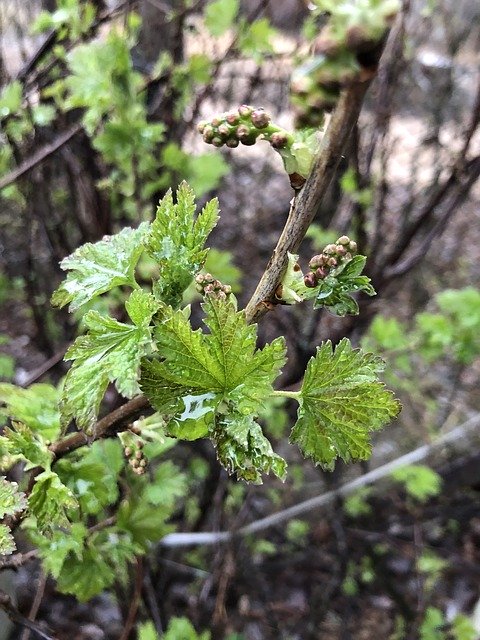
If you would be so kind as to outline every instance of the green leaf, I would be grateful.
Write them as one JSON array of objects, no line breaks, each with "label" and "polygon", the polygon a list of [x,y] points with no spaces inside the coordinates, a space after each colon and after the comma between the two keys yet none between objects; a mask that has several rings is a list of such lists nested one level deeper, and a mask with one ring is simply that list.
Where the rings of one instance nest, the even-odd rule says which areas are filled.
[{"label": "green leaf", "polygon": [[[284,475],[278,459],[272,454],[257,424],[249,422],[242,423],[242,419],[258,414],[263,402],[272,393],[272,385],[285,361],[285,345],[282,337],[261,349],[256,350],[256,326],[246,324],[244,312],[237,312],[235,299],[223,300],[209,297],[203,305],[206,315],[204,322],[211,332],[207,335],[198,330],[192,330],[188,319],[182,311],[175,311],[170,307],[163,308],[161,322],[154,334],[163,360],[142,360],[141,388],[159,412],[173,416],[166,430],[179,437],[193,439],[207,435],[209,430],[215,429],[214,439],[229,470],[244,474],[247,452],[264,461],[262,465],[264,469],[270,465],[273,472]],[[235,439],[233,423],[242,424],[241,432]]]},{"label": "green leaf", "polygon": [[220,36],[233,26],[239,10],[239,0],[216,0],[209,2],[204,12],[205,20],[205,25],[211,34],[216,37]]},{"label": "green leaf", "polygon": [[430,498],[438,496],[441,490],[442,482],[441,476],[433,470],[426,466],[422,465],[408,465],[395,470],[392,474],[393,479],[404,484],[406,492],[412,497],[422,502],[426,502]]},{"label": "green leaf", "polygon": [[34,486],[28,500],[28,505],[30,513],[36,517],[37,527],[42,532],[49,532],[58,527],[69,527],[70,522],[67,516],[68,510],[77,508],[77,503],[72,493],[60,480],[57,474],[51,471],[44,471],[36,477]]},{"label": "green leaf", "polygon": [[27,505],[25,494],[22,492],[18,491],[18,483],[7,481],[4,476],[0,476],[0,519],[7,515],[13,515],[16,513],[25,509]]},{"label": "green leaf", "polygon": [[243,55],[253,58],[256,63],[264,63],[264,56],[274,52],[273,41],[277,34],[277,32],[271,25],[267,18],[261,18],[251,23],[243,22],[238,46]]},{"label": "green leaf", "polygon": [[189,620],[183,617],[172,618],[169,623],[167,630],[163,636],[163,640],[210,640],[210,632],[206,631],[198,634]]},{"label": "green leaf", "polygon": [[128,565],[134,558],[136,549],[127,536],[118,533],[115,528],[108,528],[92,536],[84,547],[80,557],[71,552],[64,561],[57,583],[57,587],[60,592],[74,595],[81,603],[89,600],[111,586],[116,582],[124,582],[127,575]]},{"label": "green leaf", "polygon": [[457,614],[452,622],[452,629],[453,637],[457,640],[478,640],[478,632],[471,620],[466,616],[462,614]]},{"label": "green leaf", "polygon": [[159,640],[159,637],[157,633],[153,621],[147,621],[139,625],[138,632],[138,640]]},{"label": "green leaf", "polygon": [[78,426],[88,431],[95,423],[101,401],[109,382],[114,382],[119,393],[126,397],[132,397],[139,392],[138,380],[141,357],[147,354],[151,347],[151,334],[150,321],[158,306],[153,296],[137,289],[131,295],[125,306],[135,325],[127,325],[109,317],[105,317],[94,311],[89,311],[84,317],[84,323],[88,330],[87,334],[79,337],[66,353],[65,360],[75,360],[66,377],[60,406],[63,424],[67,425],[71,419],[75,418]]},{"label": "green leaf", "polygon": [[56,388],[48,384],[35,384],[26,389],[5,383],[0,385],[0,404],[5,405],[5,413],[13,420],[21,422],[30,428],[38,438],[47,443],[56,440],[60,433],[60,417],[58,409],[58,404],[60,393]]},{"label": "green leaf", "polygon": [[45,442],[38,438],[35,433],[24,424],[15,422],[12,428],[5,428],[3,432],[3,436],[0,436],[0,455],[5,456],[10,463],[9,467],[18,460],[22,460],[26,462],[25,469],[27,471],[37,466],[49,469],[53,457]]},{"label": "green leaf", "polygon": [[205,241],[218,220],[218,200],[214,199],[208,202],[196,219],[195,216],[195,200],[193,191],[184,181],[177,190],[177,203],[174,204],[171,190],[167,193],[160,203],[146,243],[147,250],[151,257],[158,262],[159,270],[159,278],[154,287],[154,292],[157,298],[168,304],[176,306],[181,302],[182,295],[194,276],[201,268],[206,258],[207,251],[204,247]]},{"label": "green leaf", "polygon": [[286,464],[285,460],[273,452],[270,442],[264,435],[260,426],[251,416],[244,416],[232,413],[226,416],[218,418],[216,427],[212,434],[212,439],[217,451],[218,459],[229,473],[235,472],[237,477],[249,482],[262,484],[262,474],[272,472],[283,481],[286,475]]},{"label": "green leaf", "polygon": [[15,551],[16,547],[14,539],[11,533],[9,528],[4,524],[0,524],[0,556],[5,555],[10,555]]},{"label": "green leaf", "polygon": [[16,81],[11,82],[4,87],[0,96],[0,119],[16,113],[20,109],[22,101],[22,85],[20,81],[16,80]]},{"label": "green leaf", "polygon": [[152,504],[141,497],[138,499],[131,498],[122,503],[118,511],[117,524],[120,531],[124,531],[128,533],[134,543],[144,550],[147,550],[151,543],[156,542],[174,529],[171,525],[166,524],[166,520],[170,515],[170,509],[161,508],[161,507],[152,508]]},{"label": "green leaf", "polygon": [[150,504],[171,510],[176,506],[178,499],[184,496],[187,488],[187,477],[170,461],[166,461],[158,466],[155,472],[154,479],[148,483],[144,490],[145,498]]},{"label": "green leaf", "polygon": [[49,573],[56,579],[59,577],[66,559],[71,554],[81,561],[83,553],[84,543],[87,536],[87,528],[81,523],[73,523],[69,530],[67,535],[64,530],[56,530],[49,536],[34,535],[34,541],[39,548],[41,558],[44,570]]},{"label": "green leaf", "polygon": [[323,307],[327,308],[330,312],[341,317],[348,315],[358,315],[359,311],[358,305],[356,301],[350,294],[356,292],[363,292],[370,296],[377,294],[370,282],[370,278],[361,275],[366,262],[366,256],[358,255],[335,269],[322,281],[317,291],[317,295],[314,305],[315,309]]},{"label": "green leaf", "polygon": [[290,439],[292,443],[297,443],[304,454],[326,469],[332,469],[338,456],[345,461],[367,459],[371,454],[370,432],[381,428],[399,413],[400,404],[378,379],[378,375],[383,369],[383,362],[373,355],[352,348],[350,342],[344,338],[333,350],[330,340],[318,348],[316,356],[309,361],[300,394],[300,406],[298,412],[298,420],[293,428]]},{"label": "green leaf", "polygon": [[445,620],[442,611],[433,607],[428,607],[425,614],[425,617],[420,627],[420,640],[444,640],[445,636],[444,632]]},{"label": "green leaf", "polygon": [[125,228],[120,233],[106,238],[94,244],[88,243],[82,246],[61,262],[61,268],[69,273],[66,279],[54,293],[51,300],[52,305],[62,307],[70,303],[69,309],[71,313],[93,298],[110,290],[115,287],[125,285],[135,288],[137,287],[134,276],[134,270],[137,262],[143,250],[143,244],[149,225],[143,222],[137,229]]}]

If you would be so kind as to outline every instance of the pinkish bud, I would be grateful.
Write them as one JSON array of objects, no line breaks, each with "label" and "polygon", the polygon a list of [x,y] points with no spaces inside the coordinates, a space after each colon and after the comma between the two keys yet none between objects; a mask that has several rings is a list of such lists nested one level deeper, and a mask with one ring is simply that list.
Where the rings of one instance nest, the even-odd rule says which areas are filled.
[{"label": "pinkish bud", "polygon": [[252,122],[257,129],[262,129],[268,126],[271,120],[270,115],[263,109],[257,109],[252,112],[251,117]]},{"label": "pinkish bud", "polygon": [[208,125],[204,128],[203,135],[203,140],[207,143],[211,143],[215,135],[214,130],[210,125]]},{"label": "pinkish bud", "polygon": [[325,263],[325,258],[321,253],[320,255],[316,255],[312,257],[309,263],[310,268],[314,269],[318,267],[323,266]]},{"label": "pinkish bud", "polygon": [[311,288],[315,288],[317,285],[317,280],[316,275],[312,272],[308,272],[304,277],[304,283],[306,287]]},{"label": "pinkish bud", "polygon": [[250,116],[253,110],[253,108],[251,106],[247,105],[241,105],[238,110],[239,113],[241,117],[246,117]]},{"label": "pinkish bud", "polygon": [[239,122],[239,117],[238,113],[232,112],[228,112],[225,117],[226,122],[231,125],[237,125]]},{"label": "pinkish bud", "polygon": [[332,255],[336,253],[336,245],[334,244],[328,244],[324,249],[323,253],[327,255]]},{"label": "pinkish bud", "polygon": [[206,121],[202,121],[197,124],[197,131],[202,134],[204,134],[203,133],[205,129],[208,124]]},{"label": "pinkish bud", "polygon": [[334,257],[330,257],[327,261],[327,265],[331,267],[333,267],[337,266],[337,261]]},{"label": "pinkish bud", "polygon": [[227,124],[221,124],[218,128],[218,133],[223,136],[225,136],[225,137],[229,135],[230,129]]},{"label": "pinkish bud", "polygon": [[244,124],[237,126],[236,132],[237,138],[241,141],[247,138],[250,134],[250,130],[248,126]]},{"label": "pinkish bud", "polygon": [[218,117],[213,117],[211,121],[211,125],[214,127],[218,127],[222,122]]},{"label": "pinkish bud", "polygon": [[345,256],[345,255],[347,252],[347,250],[345,246],[343,245],[337,245],[337,255],[341,257]]},{"label": "pinkish bud", "polygon": [[270,136],[270,143],[273,148],[278,149],[284,148],[287,145],[288,141],[287,135],[283,133],[278,132],[274,133]]},{"label": "pinkish bud", "polygon": [[320,268],[316,269],[315,274],[318,279],[324,279],[328,274],[328,270],[323,267],[318,267]]}]

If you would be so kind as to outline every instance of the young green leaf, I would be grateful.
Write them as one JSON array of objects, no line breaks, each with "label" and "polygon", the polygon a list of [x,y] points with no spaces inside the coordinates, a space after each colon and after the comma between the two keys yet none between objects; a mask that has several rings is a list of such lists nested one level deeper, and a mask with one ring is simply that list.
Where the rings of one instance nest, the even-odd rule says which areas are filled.
[{"label": "young green leaf", "polygon": [[66,279],[52,295],[51,301],[54,306],[62,307],[70,303],[69,309],[71,313],[93,298],[110,290],[115,287],[125,285],[135,288],[137,287],[134,276],[134,270],[143,248],[143,243],[149,227],[148,223],[142,223],[137,229],[125,228],[120,233],[106,238],[96,243],[87,243],[78,248],[74,253],[63,260],[60,265],[62,269],[69,272]]},{"label": "young green leaf", "polygon": [[212,36],[220,36],[233,26],[236,17],[239,9],[239,0],[215,0],[210,2],[209,2],[205,10],[205,25]]},{"label": "young green leaf", "polygon": [[169,623],[167,630],[163,636],[163,640],[210,640],[211,636],[210,632],[206,631],[198,634],[189,620],[183,617],[172,618]]},{"label": "young green leaf", "polygon": [[33,431],[36,437],[46,442],[56,440],[60,433],[60,417],[58,409],[58,404],[60,393],[58,389],[48,384],[35,384],[26,389],[5,383],[0,385],[0,404],[5,405],[4,412],[13,420],[23,423]]},{"label": "young green leaf", "polygon": [[37,466],[49,469],[52,458],[52,455],[45,442],[38,438],[36,434],[24,424],[20,423],[13,423],[13,427],[4,429],[3,434],[0,438],[0,456],[5,456],[6,460],[6,466],[10,467],[16,462],[20,460],[26,461],[25,470],[29,470]]},{"label": "young green leaf", "polygon": [[0,555],[10,555],[15,551],[16,547],[14,539],[11,533],[9,528],[4,524],[0,524]]},{"label": "young green leaf", "polygon": [[180,303],[182,295],[194,276],[201,268],[206,258],[207,251],[204,247],[205,241],[218,220],[218,200],[214,199],[208,202],[199,215],[195,218],[196,210],[194,192],[184,181],[179,187],[176,194],[178,202],[174,203],[171,191],[167,193],[160,203],[146,242],[146,247],[149,254],[158,264],[160,272],[158,281],[154,285],[155,296],[167,304],[176,306]]},{"label": "young green leaf", "polygon": [[13,482],[7,481],[5,477],[1,475],[0,480],[0,520],[7,515],[13,515],[16,513],[25,509],[27,505],[25,494],[19,491],[17,483]]},{"label": "young green leaf", "polygon": [[152,295],[136,289],[126,303],[126,309],[135,325],[127,325],[109,317],[102,316],[95,311],[89,311],[83,319],[89,333],[79,337],[66,353],[65,360],[75,360],[66,377],[60,406],[63,424],[67,425],[71,419],[75,417],[78,427],[89,431],[95,422],[101,401],[109,382],[114,382],[119,393],[129,398],[139,392],[138,381],[139,369],[141,357],[147,354],[151,346],[151,332],[150,321],[158,306]]},{"label": "young green leaf", "polygon": [[33,542],[38,546],[44,570],[49,573],[56,579],[58,579],[66,559],[71,553],[76,559],[81,560],[83,553],[84,543],[87,536],[87,529],[83,523],[77,522],[72,524],[67,535],[63,529],[57,529],[47,536],[41,534],[37,531],[33,532],[29,532]]},{"label": "young green leaf", "polygon": [[[270,465],[273,471],[283,476],[281,466],[262,439],[258,425],[248,424],[236,441],[232,438],[231,427],[233,422],[240,424],[242,418],[256,415],[265,399],[272,391],[272,384],[285,361],[285,345],[282,337],[261,349],[256,350],[256,326],[246,324],[244,312],[237,312],[234,298],[222,300],[209,296],[204,304],[205,324],[210,330],[209,334],[193,330],[185,314],[168,307],[161,309],[162,321],[158,327],[155,336],[162,359],[142,360],[141,388],[159,412],[173,416],[166,429],[177,437],[193,439],[207,435],[214,428],[219,451],[237,449],[238,460],[246,459],[248,453],[254,454],[258,459],[265,455],[270,461],[263,464],[263,469]],[[243,462],[237,469],[234,453],[222,456],[230,471],[234,470],[242,474]]]},{"label": "young green leaf", "polygon": [[57,474],[51,471],[44,471],[36,477],[34,486],[28,500],[29,512],[36,517],[37,528],[42,532],[49,532],[58,527],[69,527],[70,522],[67,515],[68,510],[77,508],[77,502],[72,493],[61,481]]},{"label": "young green leaf", "polygon": [[286,462],[282,457],[274,453],[270,443],[264,435],[260,426],[251,416],[247,416],[236,413],[231,413],[225,416],[218,416],[216,426],[211,435],[214,444],[217,450],[217,455],[219,460],[229,473],[235,472],[238,478],[242,478],[246,481],[261,484],[263,472],[267,474],[271,471],[280,479],[284,479],[286,475]]},{"label": "young green leaf", "polygon": [[436,496],[440,493],[442,484],[442,479],[440,475],[432,469],[424,465],[413,465],[413,464],[398,468],[392,474],[393,479],[404,484],[406,492],[412,497],[422,502],[426,502],[429,499]]},{"label": "young green leaf", "polygon": [[112,586],[115,581],[124,582],[127,575],[128,563],[132,562],[138,549],[131,541],[128,536],[123,535],[115,528],[110,527],[92,536],[83,547],[81,555],[70,553],[65,559],[57,583],[57,587],[60,592],[74,595],[81,602],[86,602],[106,589]]},{"label": "young green leaf", "polygon": [[378,379],[378,374],[382,371],[383,365],[382,361],[373,355],[353,349],[348,339],[343,339],[334,349],[329,341],[318,348],[316,356],[309,361],[300,394],[300,404],[297,423],[293,427],[290,440],[298,445],[304,454],[326,469],[332,469],[336,460],[339,456],[345,461],[367,459],[371,452],[370,432],[381,428],[399,413],[400,404]]}]

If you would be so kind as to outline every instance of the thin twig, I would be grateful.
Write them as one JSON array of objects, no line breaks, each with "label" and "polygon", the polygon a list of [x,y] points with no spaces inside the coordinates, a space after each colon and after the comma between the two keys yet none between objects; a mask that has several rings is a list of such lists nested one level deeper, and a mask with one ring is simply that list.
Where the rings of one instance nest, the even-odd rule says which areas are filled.
[{"label": "thin twig", "polygon": [[75,136],[83,130],[83,124],[79,122],[73,125],[62,134],[57,137],[53,142],[46,145],[40,149],[24,162],[0,179],[0,191],[7,187],[26,174],[47,158],[55,153],[59,149]]},{"label": "thin twig", "polygon": [[56,459],[62,457],[68,453],[99,439],[114,435],[126,427],[134,420],[143,415],[154,412],[145,396],[138,396],[124,404],[97,422],[93,429],[94,435],[90,438],[83,432],[76,432],[56,442],[50,446],[50,450],[54,455]]},{"label": "thin twig", "polygon": [[362,487],[387,477],[395,470],[403,466],[420,462],[447,445],[460,441],[471,432],[477,429],[480,422],[480,412],[476,415],[430,444],[426,444],[355,479],[342,485],[338,488],[307,500],[279,512],[253,522],[233,532],[228,531],[189,533],[174,533],[166,535],[159,543],[165,547],[185,547],[199,545],[213,545],[229,541],[236,536],[244,536],[256,533],[290,520],[315,509],[329,505],[340,497],[348,496]]},{"label": "thin twig", "polygon": [[[28,615],[28,619],[32,622],[34,622],[37,615],[44,595],[46,584],[46,575],[42,572],[40,576],[35,596]],[[29,628],[25,628],[22,633],[20,640],[29,640],[31,631]]]},{"label": "thin twig", "polygon": [[44,640],[57,640],[55,637],[48,634],[40,627],[35,623],[29,620],[18,611],[13,605],[10,596],[6,593],[0,590],[0,609],[3,609],[11,621],[35,633],[36,635]]},{"label": "thin twig", "polygon": [[141,557],[137,557],[135,572],[135,582],[134,591],[124,628],[119,640],[128,640],[130,634],[134,626],[140,601],[143,581],[143,561]]}]

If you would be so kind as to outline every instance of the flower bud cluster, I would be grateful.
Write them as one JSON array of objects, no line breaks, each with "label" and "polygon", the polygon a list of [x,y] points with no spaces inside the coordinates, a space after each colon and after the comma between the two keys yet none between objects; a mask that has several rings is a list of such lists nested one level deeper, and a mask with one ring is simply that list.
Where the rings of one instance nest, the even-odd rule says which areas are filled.
[{"label": "flower bud cluster", "polygon": [[262,108],[256,108],[249,105],[242,105],[235,111],[229,111],[213,118],[209,121],[201,121],[197,126],[198,132],[202,134],[204,141],[217,147],[225,146],[232,148],[237,147],[240,143],[247,146],[254,145],[260,136],[271,143],[274,148],[279,149],[284,148],[289,142],[289,136],[287,132],[272,124],[270,114]]},{"label": "flower bud cluster", "polygon": [[[144,442],[141,438],[130,437],[132,438],[128,438],[128,443],[124,448],[124,454],[127,459],[133,471],[138,475],[142,475],[145,473],[145,469],[148,464],[143,452]],[[140,436],[141,430],[134,424],[130,426],[129,431],[133,434]]]},{"label": "flower bud cluster", "polygon": [[357,252],[357,244],[345,235],[339,238],[336,242],[326,246],[321,254],[313,256],[309,263],[310,270],[304,277],[304,282],[307,287],[314,288],[334,270],[341,265],[350,261]]},{"label": "flower bud cluster", "polygon": [[205,274],[198,274],[195,279],[197,291],[204,296],[211,296],[225,301],[230,293],[231,294],[232,290],[231,286],[222,284],[219,280],[214,278],[209,272]]},{"label": "flower bud cluster", "polygon": [[339,0],[337,9],[332,12],[327,23],[320,32],[314,43],[313,50],[315,58],[296,72],[293,77],[291,89],[292,101],[297,111],[296,120],[296,127],[322,126],[325,113],[332,109],[337,102],[341,89],[373,72],[377,64],[382,42],[399,8],[399,0],[363,0],[359,2],[350,0]]}]

